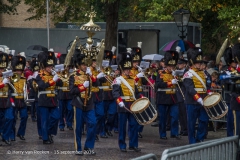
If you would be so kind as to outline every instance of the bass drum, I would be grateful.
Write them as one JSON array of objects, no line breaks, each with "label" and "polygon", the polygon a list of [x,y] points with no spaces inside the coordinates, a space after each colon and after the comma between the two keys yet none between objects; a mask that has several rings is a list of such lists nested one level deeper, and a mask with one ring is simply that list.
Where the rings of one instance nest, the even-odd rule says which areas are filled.
[{"label": "bass drum", "polygon": [[209,95],[204,98],[203,103],[205,109],[208,115],[211,119],[219,119],[226,115],[228,111],[228,107],[226,103],[225,102],[224,100],[223,102],[222,96],[218,93],[214,93],[210,95]]},{"label": "bass drum", "polygon": [[144,97],[144,98],[137,99],[130,107],[130,109],[132,113],[136,119],[139,124],[141,125],[145,125],[149,124],[154,121],[157,117],[157,112],[156,110],[150,102],[149,99]]}]

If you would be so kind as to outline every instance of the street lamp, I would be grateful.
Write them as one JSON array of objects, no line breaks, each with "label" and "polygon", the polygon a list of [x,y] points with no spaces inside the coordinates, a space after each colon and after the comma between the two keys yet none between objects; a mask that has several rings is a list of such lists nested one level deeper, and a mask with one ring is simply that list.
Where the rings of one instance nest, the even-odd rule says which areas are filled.
[{"label": "street lamp", "polygon": [[187,34],[187,32],[185,36],[184,34],[185,30],[186,31],[188,24],[190,16],[190,12],[189,11],[182,8],[178,10],[173,13],[174,19],[176,24],[178,28],[181,33],[181,35],[178,35],[183,41],[185,37],[186,39]]}]

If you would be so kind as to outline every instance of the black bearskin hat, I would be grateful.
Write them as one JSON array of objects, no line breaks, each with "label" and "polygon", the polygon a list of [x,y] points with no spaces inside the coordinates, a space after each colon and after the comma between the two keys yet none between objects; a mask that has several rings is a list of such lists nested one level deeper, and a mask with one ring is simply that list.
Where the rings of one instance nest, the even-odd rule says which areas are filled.
[{"label": "black bearskin hat", "polygon": [[127,69],[131,69],[133,67],[132,64],[132,58],[131,54],[127,52],[122,52],[124,53],[119,53],[117,56],[117,63],[120,69],[124,70]]},{"label": "black bearskin hat", "polygon": [[187,51],[187,58],[189,61],[190,66],[194,64],[195,63],[202,63],[202,49],[198,47],[193,47],[195,48],[189,48]]},{"label": "black bearskin hat", "polygon": [[0,53],[0,68],[3,69],[8,67],[9,58],[7,53],[1,52]]},{"label": "black bearskin hat", "polygon": [[109,60],[110,63],[113,57],[113,54],[111,50],[104,50],[104,55],[103,60]]},{"label": "black bearskin hat", "polygon": [[14,56],[12,57],[11,66],[13,71],[20,70],[24,71],[23,70],[25,69],[26,63],[26,58],[22,56],[16,55],[18,56]]},{"label": "black bearskin hat", "polygon": [[234,63],[234,58],[232,53],[232,49],[233,48],[229,47],[227,48],[226,48],[223,54],[224,62],[225,60],[226,65],[230,65],[233,61]]},{"label": "black bearskin hat", "polygon": [[40,64],[40,66],[46,68],[44,67],[53,66],[56,64],[56,60],[57,61],[55,56],[53,52],[47,51],[48,52],[44,51],[46,52],[40,52],[38,55],[38,61]]},{"label": "black bearskin hat", "polygon": [[85,59],[85,55],[81,53],[80,49],[75,49],[75,52],[72,59],[73,59],[74,66],[77,68],[78,66],[82,64],[86,64]]},{"label": "black bearskin hat", "polygon": [[40,67],[39,69],[39,64],[37,60],[35,59],[33,59],[30,64],[30,67],[33,72],[38,71],[39,71]]},{"label": "black bearskin hat", "polygon": [[132,53],[131,51],[133,60],[131,61],[141,61],[142,57],[142,51],[140,47],[132,47]]},{"label": "black bearskin hat", "polygon": [[234,60],[236,63],[240,64],[240,43],[235,44],[232,48],[232,52]]},{"label": "black bearskin hat", "polygon": [[66,57],[67,54],[61,54],[59,58],[59,64],[64,64]]},{"label": "black bearskin hat", "polygon": [[168,52],[167,50],[164,56],[164,64],[166,65],[170,65],[174,66],[177,65],[178,59],[179,55],[178,57],[178,52],[176,51],[169,50]]}]

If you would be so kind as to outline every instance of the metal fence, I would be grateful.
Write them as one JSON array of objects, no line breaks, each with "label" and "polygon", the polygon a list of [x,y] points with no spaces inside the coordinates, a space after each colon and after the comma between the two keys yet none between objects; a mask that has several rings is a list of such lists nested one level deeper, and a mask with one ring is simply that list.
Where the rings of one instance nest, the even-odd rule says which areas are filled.
[{"label": "metal fence", "polygon": [[157,160],[157,159],[156,155],[151,153],[151,154],[144,155],[136,158],[130,160]]},{"label": "metal fence", "polygon": [[234,137],[230,137],[208,141],[200,143],[183,146],[164,150],[161,160],[234,160],[236,159],[237,149],[238,140],[238,136],[232,136]]}]

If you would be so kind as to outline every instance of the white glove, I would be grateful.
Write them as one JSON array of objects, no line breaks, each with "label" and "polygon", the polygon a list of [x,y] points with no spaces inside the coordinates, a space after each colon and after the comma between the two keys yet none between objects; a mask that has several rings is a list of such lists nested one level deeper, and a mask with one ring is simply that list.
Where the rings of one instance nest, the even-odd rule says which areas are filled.
[{"label": "white glove", "polygon": [[144,76],[143,72],[141,72],[136,75],[138,78],[144,77]]},{"label": "white glove", "polygon": [[83,85],[85,88],[89,87],[89,81],[85,81],[83,84]]},{"label": "white glove", "polygon": [[208,95],[212,95],[213,93],[214,92],[209,92]]},{"label": "white glove", "polygon": [[86,74],[89,74],[91,77],[92,73],[90,67],[88,67],[86,71]]},{"label": "white glove", "polygon": [[53,82],[54,80],[56,82],[59,78],[59,77],[56,73],[53,78]]},{"label": "white glove", "polygon": [[122,102],[121,101],[118,105],[122,108],[125,107],[124,103]]},{"label": "white glove", "polygon": [[172,84],[177,84],[178,80],[177,79],[173,79],[171,80]]},{"label": "white glove", "polygon": [[4,78],[2,82],[4,83],[2,84],[6,84],[9,83],[9,79],[8,78]]},{"label": "white glove", "polygon": [[36,73],[35,71],[32,76],[35,80],[38,74],[37,70]]},{"label": "white glove", "polygon": [[201,97],[196,101],[203,106],[203,101]]},{"label": "white glove", "polygon": [[176,72],[174,71],[172,71],[172,75],[175,76],[176,76]]},{"label": "white glove", "polygon": [[118,84],[116,85],[121,85],[121,80],[119,78],[115,78],[113,82],[113,85]]},{"label": "white glove", "polygon": [[30,80],[34,77],[31,75],[27,77],[29,78],[26,80]]},{"label": "white glove", "polygon": [[227,76],[228,75],[230,75],[232,74],[228,71],[226,71]]},{"label": "white glove", "polygon": [[97,79],[99,79],[105,76],[106,75],[102,72],[101,72],[97,75]]}]

